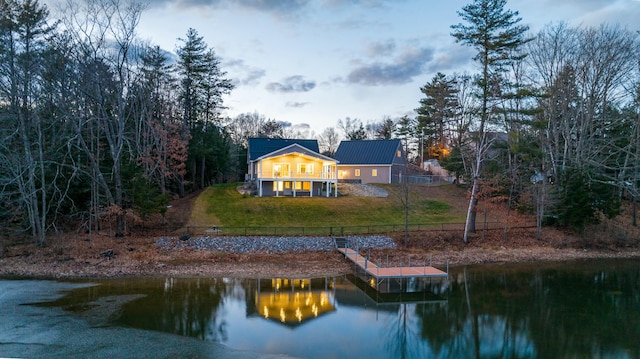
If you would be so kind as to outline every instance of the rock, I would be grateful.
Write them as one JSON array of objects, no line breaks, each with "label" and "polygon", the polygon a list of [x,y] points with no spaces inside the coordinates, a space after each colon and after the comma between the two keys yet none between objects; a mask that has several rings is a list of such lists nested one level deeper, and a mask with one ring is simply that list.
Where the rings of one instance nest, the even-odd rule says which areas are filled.
[{"label": "rock", "polygon": [[[280,237],[258,236],[253,237],[243,236],[212,236],[196,237],[184,239],[180,236],[181,241],[175,241],[171,238],[160,238],[156,240],[156,245],[165,250],[169,250],[182,248],[198,250],[202,250],[221,251],[235,253],[259,252],[272,253],[310,251],[330,251],[334,249],[333,239],[330,237]],[[346,238],[352,247],[363,249],[370,248],[395,248],[396,244],[390,237],[384,236],[348,236]]]},{"label": "rock", "polygon": [[101,251],[101,256],[107,259],[111,259],[115,257],[116,255],[114,250],[113,249],[109,249],[102,252]]},{"label": "rock", "polygon": [[180,236],[180,240],[185,241],[189,240],[190,239],[190,235],[187,233],[185,233]]},{"label": "rock", "polygon": [[345,183],[340,182],[338,186],[338,194],[348,196],[373,197],[387,197],[388,193],[385,189],[369,184]]}]

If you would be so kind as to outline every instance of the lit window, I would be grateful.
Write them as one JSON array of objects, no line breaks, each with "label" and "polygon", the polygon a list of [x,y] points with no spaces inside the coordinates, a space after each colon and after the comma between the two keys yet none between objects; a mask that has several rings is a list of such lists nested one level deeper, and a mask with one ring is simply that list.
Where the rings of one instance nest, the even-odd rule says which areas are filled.
[{"label": "lit window", "polygon": [[360,169],[355,169],[355,175],[356,177],[360,177]]},{"label": "lit window", "polygon": [[284,185],[283,181],[274,181],[273,184],[273,191],[282,192],[284,187]]},{"label": "lit window", "polygon": [[377,176],[377,169],[372,169],[372,176],[375,177]]},{"label": "lit window", "polygon": [[397,157],[401,157],[401,152],[399,149],[397,152]]},{"label": "lit window", "polygon": [[277,163],[273,165],[273,177],[288,177],[290,176],[289,169],[289,164],[285,163]]},{"label": "lit window", "polygon": [[314,164],[300,163],[297,166],[297,173],[300,174],[313,174],[314,172]]},{"label": "lit window", "polygon": [[303,191],[310,191],[311,186],[311,182],[302,182],[298,181],[300,182],[296,182],[295,189],[298,191],[302,190]]}]

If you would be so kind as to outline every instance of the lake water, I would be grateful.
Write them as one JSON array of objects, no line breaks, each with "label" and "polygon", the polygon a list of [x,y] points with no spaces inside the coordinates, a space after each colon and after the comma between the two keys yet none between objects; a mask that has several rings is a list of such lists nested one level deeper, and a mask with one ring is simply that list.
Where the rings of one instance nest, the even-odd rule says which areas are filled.
[{"label": "lake water", "polygon": [[0,280],[0,357],[131,358],[284,358],[640,358],[640,262],[636,260],[597,260],[538,265],[486,265],[451,269],[449,281],[426,283],[422,291],[408,294],[380,293],[351,276],[320,278],[229,279],[225,278],[150,278],[63,282],[40,280]]}]

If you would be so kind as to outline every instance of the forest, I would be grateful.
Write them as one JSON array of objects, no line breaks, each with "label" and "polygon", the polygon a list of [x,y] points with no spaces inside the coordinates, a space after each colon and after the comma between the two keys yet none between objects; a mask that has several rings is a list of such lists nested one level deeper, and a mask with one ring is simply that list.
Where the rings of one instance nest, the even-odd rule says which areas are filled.
[{"label": "forest", "polygon": [[[41,246],[49,234],[75,230],[95,231],[105,219],[112,222],[116,236],[126,235],[126,216],[141,218],[166,211],[171,200],[215,183],[243,181],[246,170],[246,145],[249,137],[301,137],[282,123],[253,112],[231,118],[224,115],[224,98],[234,87],[215,52],[193,28],[177,40],[175,54],[136,37],[136,28],[145,9],[144,4],[115,0],[67,1],[61,18],[52,18],[48,8],[36,0],[0,0],[0,224],[5,236],[28,237]],[[380,113],[382,120],[337,119],[337,127],[328,127],[316,136],[324,153],[331,156],[341,139],[401,138],[406,146],[411,172],[420,172],[422,160],[437,159],[463,185],[469,187],[469,208],[466,233],[475,230],[475,214],[479,201],[499,201],[510,208],[536,215],[539,232],[544,225],[558,225],[578,231],[602,218],[619,215],[624,200],[633,202],[634,220],[640,168],[640,46],[639,33],[613,24],[596,27],[572,27],[564,23],[549,24],[535,34],[522,24],[518,12],[508,9],[506,0],[474,0],[458,12],[461,22],[449,28],[456,42],[475,51],[476,72],[438,73],[420,89],[423,97],[413,110],[415,115],[395,119]]]}]

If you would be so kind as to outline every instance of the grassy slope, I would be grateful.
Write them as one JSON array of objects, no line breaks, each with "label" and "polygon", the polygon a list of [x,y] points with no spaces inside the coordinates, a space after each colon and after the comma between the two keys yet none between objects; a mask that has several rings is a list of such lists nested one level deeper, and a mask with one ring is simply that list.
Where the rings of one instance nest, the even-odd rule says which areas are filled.
[{"label": "grassy slope", "polygon": [[[303,226],[307,227],[322,226],[360,226],[384,224],[404,224],[403,205],[398,187],[391,185],[384,186],[389,193],[388,198],[356,197],[349,196],[334,198],[319,197],[315,198],[265,197],[261,198],[241,195],[236,189],[237,184],[224,184],[210,187],[201,194],[195,202],[189,223],[190,226],[210,226],[214,225],[230,227],[239,226]],[[415,187],[410,190],[410,200],[409,223],[415,224],[464,222],[464,211],[448,203],[447,198],[433,198],[430,194],[431,189],[423,187]],[[460,195],[460,190],[451,186],[443,192]],[[443,191],[438,189],[437,194],[442,195]]]}]

